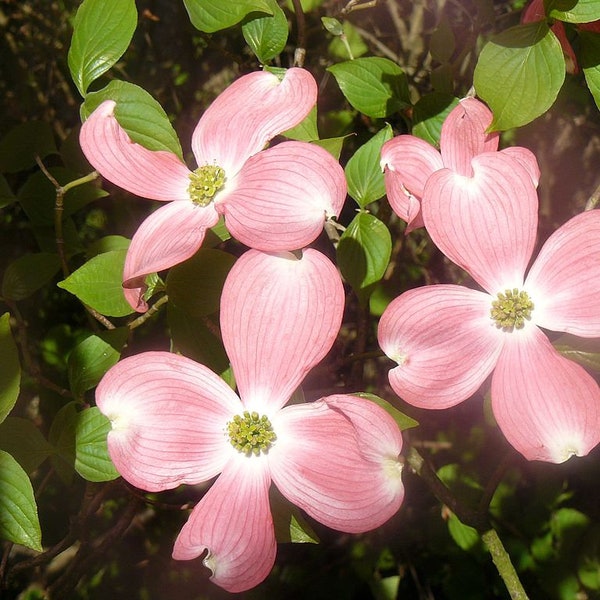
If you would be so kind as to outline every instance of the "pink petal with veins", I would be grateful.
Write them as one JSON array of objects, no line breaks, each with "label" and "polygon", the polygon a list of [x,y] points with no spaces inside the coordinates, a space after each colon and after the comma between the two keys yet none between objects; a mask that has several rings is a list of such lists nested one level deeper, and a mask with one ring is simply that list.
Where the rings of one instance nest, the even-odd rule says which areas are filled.
[{"label": "pink petal with veins", "polygon": [[262,150],[273,137],[295,126],[305,118],[316,103],[318,88],[313,76],[306,70],[298,68],[290,68],[281,82],[276,75],[266,71],[252,72],[236,80],[219,95],[202,116],[192,136],[192,149],[199,166],[206,164],[216,164],[224,169],[227,177],[234,177],[248,158]]},{"label": "pink petal with veins", "polygon": [[528,170],[518,161],[502,152],[482,154],[473,158],[474,177],[467,178],[445,169],[436,172],[428,179],[422,204],[424,222],[432,239],[439,249],[455,263],[469,272],[474,279],[492,294],[510,287],[521,287],[525,271],[530,259],[536,239],[538,198]]},{"label": "pink petal with veins", "polygon": [[473,169],[471,163],[474,157],[485,152],[496,152],[499,142],[499,133],[486,133],[493,120],[493,114],[485,104],[474,98],[469,97],[462,99],[459,103],[449,114],[442,126],[440,141],[440,150],[444,166],[459,174],[470,178],[473,174]]},{"label": "pink petal with veins", "polygon": [[359,451],[362,456],[373,463],[374,469],[374,474],[379,476],[381,496],[380,503],[386,507],[385,512],[394,514],[399,508],[404,498],[404,488],[401,477],[402,471],[402,464],[400,454],[402,447],[402,437],[398,425],[388,413],[374,402],[367,399],[350,395],[337,394],[321,399],[330,407],[340,411],[344,416],[350,420],[356,431],[359,441]]},{"label": "pink petal with veins", "polygon": [[140,312],[145,312],[148,307],[142,296],[146,288],[144,280],[147,275],[170,267],[180,263],[191,257],[201,246],[207,229],[218,223],[218,215],[212,204],[202,208],[187,201],[178,201],[162,206],[151,214],[140,226],[133,237],[127,253],[123,275],[126,298],[133,308]]},{"label": "pink petal with veins", "polygon": [[390,383],[397,395],[410,404],[423,408],[443,409],[456,405],[473,395],[494,368],[503,343],[503,334],[493,326],[490,315],[492,298],[485,293],[454,285],[435,285],[409,290],[391,302],[382,315],[378,330],[379,345],[388,357],[399,364],[389,372]]},{"label": "pink petal with veins", "polygon": [[111,458],[120,474],[134,486],[150,491],[157,491],[174,488],[183,483],[195,484],[206,481],[219,473],[234,451],[224,433],[225,424],[242,409],[239,399],[224,381],[207,368],[181,356],[165,352],[147,352],[123,359],[108,371],[98,386],[96,393],[96,402],[101,412],[109,418],[112,428],[108,435],[108,447]]},{"label": "pink petal with veins", "polygon": [[274,564],[276,552],[276,544],[268,496],[270,480],[266,461],[261,457],[248,458],[240,455],[226,465],[221,475],[194,509],[175,542],[173,556],[174,560],[190,560],[208,551],[203,562],[213,573],[210,579],[216,584],[230,592],[242,592],[259,584],[267,577]]},{"label": "pink petal with veins", "polygon": [[542,248],[527,277],[525,286],[534,301],[533,319],[538,326],[557,331],[561,331],[584,337],[600,337],[600,210],[590,210],[574,217],[552,234]]},{"label": "pink petal with veins", "polygon": [[517,160],[528,172],[535,187],[537,188],[540,178],[540,170],[539,165],[535,156],[529,149],[518,146],[511,146],[513,147],[508,147],[502,150],[500,153],[508,155]]},{"label": "pink petal with veins", "polygon": [[322,231],[326,218],[338,215],[342,209],[347,189],[343,170],[339,164],[326,150],[310,143],[290,141],[281,143],[250,158],[237,176],[232,190],[221,201],[217,196],[216,209],[225,215],[226,225],[232,236],[250,247],[265,251],[295,250],[310,244]]},{"label": "pink petal with veins", "polygon": [[529,460],[538,460],[560,463],[574,455],[585,456],[600,442],[600,391],[595,381],[583,368],[558,354],[544,334],[534,325],[526,325],[525,329],[509,334],[492,379],[492,408],[498,424],[511,445]]},{"label": "pink petal with veins", "polygon": [[141,197],[162,201],[183,200],[189,198],[188,190],[190,170],[176,155],[165,151],[151,151],[131,140],[114,116],[115,102],[108,100],[98,106],[83,124],[80,133],[80,144],[83,152],[89,162],[105,179],[122,188]]},{"label": "pink petal with veins", "polygon": [[370,460],[366,460],[359,451],[359,441],[355,427],[340,411],[329,408],[324,401],[288,406],[279,412],[273,425],[279,438],[268,454],[272,480],[286,498],[304,510],[315,519],[331,528],[351,533],[364,532],[378,527],[390,518],[398,509],[402,499],[402,490],[396,479],[392,485],[387,478],[382,476],[381,469]]},{"label": "pink petal with veins", "polygon": [[277,410],[287,402],[308,371],[327,354],[338,334],[344,307],[344,289],[339,275],[333,264],[322,253],[307,248],[300,259],[290,253],[268,254],[253,250],[248,251],[235,263],[226,280],[221,298],[221,326],[223,341],[232,365],[241,398],[246,408],[260,413]]},{"label": "pink petal with veins", "polygon": [[406,201],[397,195],[401,185],[420,200],[422,196],[427,180],[432,173],[444,167],[440,153],[432,146],[420,138],[410,135],[399,135],[386,142],[382,147],[380,163],[390,180],[396,182],[394,187],[388,191],[388,199],[394,208],[394,203],[401,205]]},{"label": "pink petal with veins", "polygon": [[424,225],[422,217],[420,199],[408,191],[402,182],[402,175],[387,168],[384,172],[384,178],[387,197],[391,207],[396,214],[407,223],[406,233],[423,226]]}]

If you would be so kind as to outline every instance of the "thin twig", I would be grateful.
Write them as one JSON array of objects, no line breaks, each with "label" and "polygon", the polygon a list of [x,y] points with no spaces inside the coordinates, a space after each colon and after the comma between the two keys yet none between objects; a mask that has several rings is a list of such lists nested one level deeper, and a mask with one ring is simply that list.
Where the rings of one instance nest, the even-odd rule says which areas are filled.
[{"label": "thin twig", "polygon": [[299,67],[303,67],[306,54],[306,24],[305,17],[300,0],[292,0],[293,5],[296,18],[297,30],[297,46],[294,53],[294,66]]}]

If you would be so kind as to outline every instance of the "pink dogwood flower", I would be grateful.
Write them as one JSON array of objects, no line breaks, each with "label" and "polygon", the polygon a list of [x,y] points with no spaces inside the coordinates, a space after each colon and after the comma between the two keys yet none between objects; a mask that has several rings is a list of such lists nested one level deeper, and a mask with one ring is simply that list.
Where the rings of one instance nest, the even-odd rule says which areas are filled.
[{"label": "pink dogwood flower", "polygon": [[428,228],[426,216],[421,212],[426,193],[426,184],[430,176],[439,171],[445,170],[469,179],[476,178],[478,173],[475,159],[481,155],[489,155],[487,164],[497,161],[499,170],[512,169],[512,163],[519,163],[519,170],[525,167],[536,187],[539,180],[539,169],[536,158],[528,149],[521,147],[510,147],[498,152],[499,136],[497,132],[487,133],[494,117],[487,106],[475,98],[468,97],[461,100],[444,121],[440,139],[440,151],[422,139],[412,135],[405,134],[394,137],[383,145],[381,153],[381,166],[384,172],[387,197],[395,213],[407,223],[407,233],[424,225]]},{"label": "pink dogwood flower", "polygon": [[[451,256],[460,257],[463,265],[485,290],[481,291],[456,285],[433,285],[407,291],[394,300],[386,309],[379,324],[378,336],[381,349],[398,365],[389,372],[390,385],[405,402],[423,408],[442,409],[456,405],[474,394],[491,373],[491,405],[497,423],[510,444],[528,459],[560,463],[575,455],[584,456],[600,442],[600,391],[596,382],[582,367],[559,354],[543,330],[566,332],[583,337],[600,337],[600,211],[594,210],[577,215],[561,227],[548,239],[525,277],[525,271],[532,253],[537,220],[532,218],[531,199],[505,189],[491,203],[476,197],[465,200],[464,193],[459,204],[441,196],[431,209],[446,207],[436,218],[440,222],[454,214],[454,222],[446,226],[446,248]],[[459,231],[453,234],[454,223]]]},{"label": "pink dogwood flower", "polygon": [[361,397],[338,394],[307,403],[284,406],[309,370],[329,352],[341,324],[345,293],[337,270],[325,256],[308,248],[299,259],[292,253],[267,254],[251,249],[236,262],[224,285],[221,306],[221,333],[236,379],[239,396],[212,370],[185,357],[165,352],[148,352],[125,358],[107,372],[97,389],[97,405],[113,424],[107,440],[110,456],[122,476],[133,485],[148,491],[160,491],[186,484],[198,484],[219,476],[192,512],[174,544],[173,558],[186,561],[202,555],[215,583],[234,593],[257,586],[269,573],[275,561],[276,543],[268,493],[272,481],[286,498],[325,525],[349,533],[363,532],[380,526],[398,510],[404,495],[399,458],[402,442],[400,431],[391,417],[376,404]]},{"label": "pink dogwood flower", "polygon": [[286,141],[265,150],[265,146],[273,137],[302,122],[317,101],[317,85],[309,71],[292,67],[281,80],[269,71],[254,72],[241,77],[220,94],[202,116],[192,135],[191,146],[198,167],[192,171],[176,154],[165,151],[151,151],[132,141],[114,116],[115,102],[109,100],[102,103],[83,124],[80,135],[80,145],[89,162],[105,179],[138,196],[167,203],[151,214],[140,226],[133,237],[126,259],[123,277],[126,298],[134,309],[144,313],[148,307],[143,297],[146,275],[171,267],[191,257],[201,245],[207,229],[214,226],[222,214],[232,236],[248,246],[265,251],[295,250],[310,244],[322,230],[325,219],[339,214],[346,195],[346,184],[342,168],[328,152],[315,145],[304,142]]}]

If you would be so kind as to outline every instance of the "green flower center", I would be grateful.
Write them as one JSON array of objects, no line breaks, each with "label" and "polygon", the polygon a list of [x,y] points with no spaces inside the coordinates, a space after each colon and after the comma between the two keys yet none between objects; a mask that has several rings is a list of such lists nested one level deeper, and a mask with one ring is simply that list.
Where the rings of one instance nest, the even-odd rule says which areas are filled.
[{"label": "green flower center", "polygon": [[495,323],[497,328],[507,332],[511,332],[515,329],[522,329],[525,324],[525,319],[530,321],[534,305],[526,291],[515,289],[508,289],[503,292],[498,293],[497,299],[492,302],[491,317]]},{"label": "green flower center", "polygon": [[225,172],[221,167],[214,165],[205,165],[198,168],[189,175],[190,181],[188,188],[189,195],[193,203],[202,206],[207,206],[213,199],[216,194],[223,186],[226,180]]},{"label": "green flower center", "polygon": [[266,454],[276,439],[276,435],[272,427],[270,420],[265,415],[261,416],[256,412],[251,412],[246,411],[241,415],[236,415],[227,425],[227,430],[232,446],[240,452],[249,456],[253,455],[257,456],[262,452]]}]

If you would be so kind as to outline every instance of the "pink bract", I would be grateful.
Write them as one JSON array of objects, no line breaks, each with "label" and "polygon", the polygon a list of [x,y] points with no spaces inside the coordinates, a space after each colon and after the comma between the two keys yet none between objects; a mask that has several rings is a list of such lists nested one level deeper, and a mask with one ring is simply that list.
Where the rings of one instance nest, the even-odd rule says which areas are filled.
[{"label": "pink bract", "polygon": [[[387,197],[395,213],[408,223],[407,232],[424,225],[429,229],[426,217],[421,210],[430,195],[425,186],[432,175],[441,172],[465,184],[474,178],[481,179],[476,158],[484,154],[492,164],[501,155],[497,169],[503,170],[517,164],[520,170],[525,169],[530,175],[535,186],[539,181],[539,169],[534,155],[526,148],[516,147],[498,152],[499,134],[487,132],[492,122],[492,114],[485,104],[474,98],[466,97],[449,113],[442,127],[439,151],[425,141],[413,135],[399,135],[385,143],[381,152],[381,166],[384,172]],[[494,186],[486,178],[485,183]]]},{"label": "pink bract", "polygon": [[[301,248],[312,242],[321,233],[325,219],[338,215],[346,197],[346,184],[342,167],[328,152],[315,145],[304,142],[289,141],[264,149],[271,139],[301,122],[316,104],[317,86],[312,74],[300,68],[290,68],[282,79],[266,71],[254,72],[239,78],[222,93],[203,114],[192,135],[191,146],[198,168],[194,173],[176,155],[166,151],[151,151],[132,141],[115,116],[116,103],[108,100],[99,105],[81,127],[80,144],[87,159],[102,176],[123,189],[144,198],[170,203],[159,208],[142,223],[133,237],[127,256],[123,276],[126,299],[136,311],[145,312],[148,307],[143,297],[146,276],[184,261],[195,253],[202,244],[207,229],[214,226],[222,214],[230,233],[245,245],[264,251],[287,251]],[[188,189],[196,171],[218,167],[224,171],[224,181],[199,201]]]},{"label": "pink bract", "polygon": [[[176,540],[173,552],[174,559],[188,560],[202,556],[216,584],[234,593],[257,586],[269,573],[275,561],[276,542],[269,502],[269,488],[273,482],[285,497],[323,524],[348,533],[364,532],[382,524],[397,511],[404,497],[399,456],[403,444],[400,432],[392,418],[373,402],[351,395],[334,395],[312,402],[284,406],[307,373],[326,355],[338,334],[344,306],[344,291],[338,272],[326,256],[308,248],[300,259],[290,253],[267,254],[251,249],[236,262],[224,285],[221,306],[222,337],[237,381],[239,396],[217,375],[204,366],[182,356],[164,352],[147,352],[124,359],[107,372],[97,389],[97,406],[112,421],[107,443],[112,460],[125,479],[142,490],[157,491],[217,479],[192,512]],[[234,418],[246,411],[268,418],[276,437],[267,451],[248,455],[234,448],[227,431]]]},{"label": "pink bract", "polygon": [[[560,228],[547,240],[525,278],[525,267],[531,254],[531,244],[525,254],[519,245],[533,236],[537,222],[529,220],[530,234],[515,235],[514,258],[506,269],[496,255],[493,232],[487,220],[480,224],[476,217],[461,226],[465,238],[455,253],[461,252],[467,271],[471,261],[479,271],[478,279],[485,292],[454,285],[432,285],[408,291],[392,301],[381,318],[378,335],[380,347],[398,365],[389,372],[390,383],[397,394],[410,404],[424,408],[442,409],[458,404],[473,395],[491,374],[492,410],[500,428],[510,443],[529,460],[563,462],[573,455],[584,456],[600,442],[600,391],[596,382],[585,370],[556,351],[542,329],[565,332],[584,337],[600,337],[600,211],[593,210],[574,217]],[[533,302],[531,320],[525,320],[523,328],[506,331],[497,327],[491,315],[492,303],[500,292],[515,288],[523,290]],[[499,223],[514,230],[523,229],[518,220],[512,220],[499,215]],[[516,270],[516,264],[522,264],[521,275]],[[482,269],[487,259],[488,276]],[[511,254],[506,245],[500,252]]]}]

